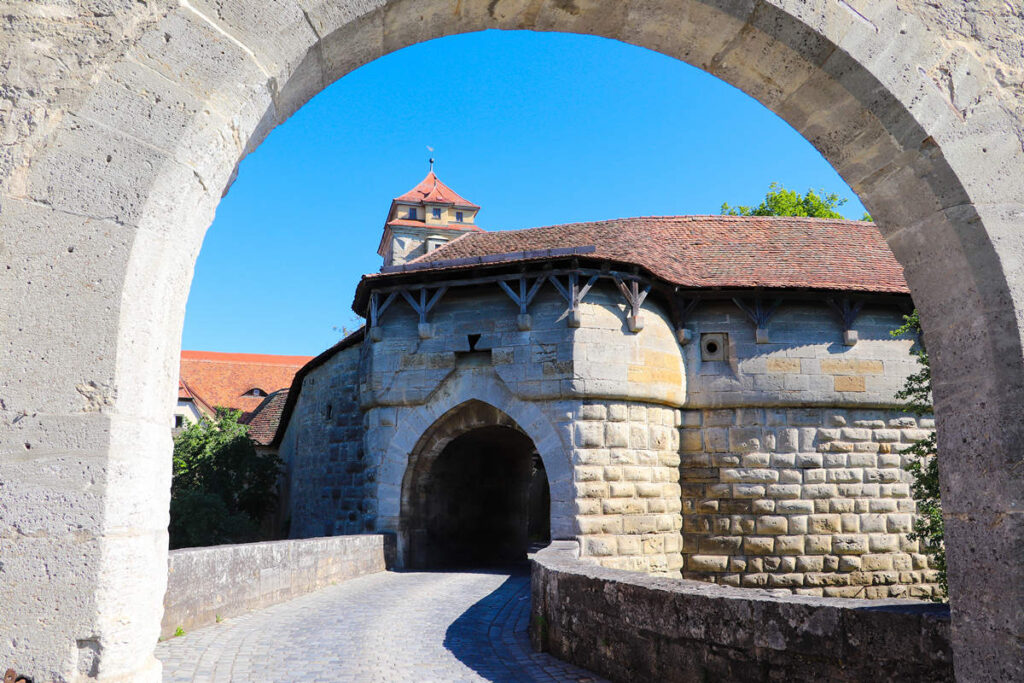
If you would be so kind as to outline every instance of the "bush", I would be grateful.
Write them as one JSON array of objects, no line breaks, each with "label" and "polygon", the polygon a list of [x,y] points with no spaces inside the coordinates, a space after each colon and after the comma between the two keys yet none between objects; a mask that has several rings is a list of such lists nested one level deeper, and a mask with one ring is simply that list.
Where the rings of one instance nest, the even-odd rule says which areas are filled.
[{"label": "bush", "polygon": [[[944,600],[948,590],[944,536],[939,480],[939,460],[935,433],[915,443],[905,452],[915,458],[904,468],[914,476],[911,488],[912,495],[916,502],[918,512],[910,538],[919,541],[922,551],[930,556],[939,575],[938,582],[943,593],[935,600]],[[910,315],[904,317],[904,324],[892,332],[892,336],[915,335],[919,343],[912,352],[916,356],[920,370],[908,377],[903,387],[895,396],[903,402],[907,411],[918,416],[930,414],[932,410],[930,362],[924,343],[918,312],[916,308]]]},{"label": "bush", "polygon": [[216,418],[204,418],[181,431],[174,439],[173,472],[169,532],[171,549],[259,540],[260,522],[275,509],[277,502],[276,485],[282,462],[273,454],[258,454],[247,433],[247,426],[237,423],[242,411],[218,408]]}]

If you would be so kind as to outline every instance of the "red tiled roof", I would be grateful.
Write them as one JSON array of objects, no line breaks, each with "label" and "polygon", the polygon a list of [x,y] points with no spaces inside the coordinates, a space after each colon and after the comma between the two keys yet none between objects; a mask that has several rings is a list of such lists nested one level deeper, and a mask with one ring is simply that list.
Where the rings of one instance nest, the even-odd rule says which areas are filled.
[{"label": "red tiled roof", "polygon": [[253,412],[248,422],[249,429],[248,433],[250,438],[258,444],[265,446],[270,445],[275,436],[288,395],[290,389],[282,389],[269,395]]},{"label": "red tiled roof", "polygon": [[465,199],[456,193],[438,179],[435,173],[431,170],[425,178],[413,189],[393,200],[397,202],[451,204],[457,206],[475,209],[481,208]]},{"label": "red tiled roof", "polygon": [[[505,231],[473,233],[448,243],[416,260],[415,273],[480,266],[482,257],[491,263],[539,260],[552,257],[538,251],[556,249],[587,248],[585,258],[634,264],[669,283],[689,288],[790,288],[909,294],[902,269],[876,227],[870,222],[788,217],[688,216],[684,217],[643,217]],[[382,278],[390,274],[364,275],[364,282]]]},{"label": "red tiled roof", "polygon": [[475,224],[467,223],[459,223],[455,222],[447,224],[428,224],[424,221],[419,220],[401,219],[394,219],[387,222],[387,226],[401,226],[447,230],[453,230],[479,232],[484,232],[484,230]]},{"label": "red tiled roof", "polygon": [[190,400],[194,402],[201,411],[211,415],[216,411],[182,379],[179,376],[178,397],[178,401],[186,400]]},{"label": "red tiled roof", "polygon": [[179,389],[183,382],[192,394],[214,407],[222,406],[242,410],[242,421],[245,422],[267,397],[245,396],[257,387],[268,394],[290,386],[296,372],[313,357],[307,356],[290,356],[192,351],[182,350],[181,357]]}]

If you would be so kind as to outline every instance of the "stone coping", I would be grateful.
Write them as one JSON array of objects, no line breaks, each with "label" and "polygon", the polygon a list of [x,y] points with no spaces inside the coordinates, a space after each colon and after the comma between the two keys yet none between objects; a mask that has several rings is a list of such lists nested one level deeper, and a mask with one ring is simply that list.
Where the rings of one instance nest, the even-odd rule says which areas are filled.
[{"label": "stone coping", "polygon": [[851,599],[793,595],[787,591],[731,587],[604,568],[581,560],[577,541],[556,541],[533,556],[531,637],[534,647],[615,680],[647,681],[698,680],[921,680],[938,681],[953,680],[949,611],[946,605],[899,599]]},{"label": "stone coping", "polygon": [[161,638],[173,636],[178,628],[190,630],[214,623],[218,620],[285,601],[345,580],[388,569],[394,564],[395,538],[388,534],[328,537],[194,548],[170,551],[168,561],[168,580],[161,631]]}]

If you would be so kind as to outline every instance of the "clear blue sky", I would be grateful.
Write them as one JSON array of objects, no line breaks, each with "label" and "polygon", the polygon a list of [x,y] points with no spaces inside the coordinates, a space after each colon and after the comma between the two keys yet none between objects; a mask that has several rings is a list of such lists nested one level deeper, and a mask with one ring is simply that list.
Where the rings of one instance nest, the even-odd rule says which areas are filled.
[{"label": "clear blue sky", "polygon": [[640,215],[718,214],[722,203],[757,204],[773,181],[799,191],[822,188],[849,198],[842,213],[856,219],[865,211],[853,193],[817,151],[778,117],[738,90],[673,58],[610,40],[574,35],[490,31],[445,38],[416,45],[376,60],[334,83],[276,130],[241,165],[238,179],[222,201],[199,256],[186,314],[182,348],[218,351],[315,355],[337,341],[341,326],[359,326],[349,305],[360,274],[379,269],[378,244],[391,199],[417,184],[427,172],[428,146],[434,147],[438,177],[481,208],[477,222],[488,231]]}]

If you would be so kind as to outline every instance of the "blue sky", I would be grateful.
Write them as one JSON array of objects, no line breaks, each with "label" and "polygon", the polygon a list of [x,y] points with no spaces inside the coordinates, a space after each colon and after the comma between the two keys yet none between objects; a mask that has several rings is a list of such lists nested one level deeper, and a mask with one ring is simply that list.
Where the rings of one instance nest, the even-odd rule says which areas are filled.
[{"label": "blue sky", "polygon": [[221,203],[199,256],[186,312],[182,348],[218,351],[315,355],[338,340],[341,327],[359,326],[350,306],[358,276],[381,267],[376,250],[391,199],[413,187],[427,173],[428,146],[434,147],[438,177],[481,208],[477,222],[488,231],[640,215],[718,214],[722,203],[757,204],[773,181],[799,191],[822,188],[850,199],[841,212],[854,219],[865,213],[855,195],[816,150],[785,123],[753,99],[712,76],[665,55],[606,39],[576,35],[489,31],[444,38],[413,46],[376,60],[334,83],[276,130],[241,165],[238,178]]}]

